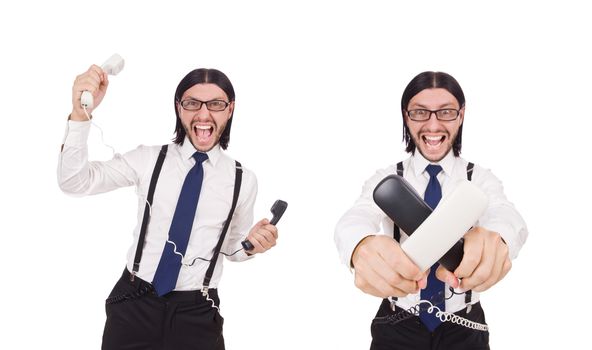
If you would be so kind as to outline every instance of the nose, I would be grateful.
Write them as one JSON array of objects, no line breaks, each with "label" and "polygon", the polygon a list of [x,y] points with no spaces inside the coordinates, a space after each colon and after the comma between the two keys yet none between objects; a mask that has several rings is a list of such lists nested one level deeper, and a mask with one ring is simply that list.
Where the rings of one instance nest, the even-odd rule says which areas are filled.
[{"label": "nose", "polygon": [[429,129],[438,129],[440,125],[440,121],[437,118],[435,113],[431,111],[429,119],[425,121],[425,123],[424,127],[428,128]]},{"label": "nose", "polygon": [[210,111],[207,108],[205,103],[203,103],[200,108],[196,111],[194,112],[196,117],[200,120],[209,119],[210,115]]}]

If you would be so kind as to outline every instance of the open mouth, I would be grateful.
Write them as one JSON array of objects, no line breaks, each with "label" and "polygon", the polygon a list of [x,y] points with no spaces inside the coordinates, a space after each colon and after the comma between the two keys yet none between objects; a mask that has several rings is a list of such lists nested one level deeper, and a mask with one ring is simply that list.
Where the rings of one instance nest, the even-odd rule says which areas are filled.
[{"label": "open mouth", "polygon": [[211,125],[197,125],[197,124],[193,126],[193,130],[196,136],[198,142],[203,143],[201,142],[206,143],[210,140],[214,130],[214,127]]},{"label": "open mouth", "polygon": [[427,148],[437,148],[445,141],[446,137],[445,135],[434,136],[430,136],[424,135],[422,137],[423,142],[429,147]]}]

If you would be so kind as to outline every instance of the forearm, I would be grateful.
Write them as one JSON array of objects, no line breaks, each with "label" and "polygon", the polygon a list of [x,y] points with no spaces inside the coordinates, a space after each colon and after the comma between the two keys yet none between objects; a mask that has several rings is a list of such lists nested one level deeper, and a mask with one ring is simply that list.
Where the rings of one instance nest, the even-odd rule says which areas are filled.
[{"label": "forearm", "polygon": [[483,217],[479,221],[478,225],[483,227],[488,230],[498,233],[506,244],[507,244],[509,252],[509,258],[513,260],[517,257],[528,236],[528,231],[525,222],[517,211],[511,206],[499,206],[494,208],[489,209]]},{"label": "forearm", "polygon": [[[238,262],[250,259],[254,256],[249,254],[243,249],[241,242],[246,238],[253,221],[252,207],[250,213],[240,210],[236,212],[230,226],[229,231],[221,250],[222,252],[226,253],[226,258],[231,261]],[[241,207],[236,209],[242,209]]]},{"label": "forearm", "polygon": [[242,235],[239,237],[235,237],[226,241],[222,247],[221,251],[224,252],[227,259],[234,262],[239,262],[247,260],[253,258],[254,256],[247,253],[242,247],[241,243],[244,238]]},{"label": "forearm", "polygon": [[246,239],[253,224],[254,220],[254,207],[258,190],[258,184],[255,174],[243,167],[243,179],[238,203],[234,213],[226,240],[222,247],[222,251],[230,254],[238,252],[231,256],[227,256],[228,260],[238,262],[250,259],[254,256],[246,253],[242,248],[241,242]]},{"label": "forearm", "polygon": [[390,173],[390,169],[381,169],[365,182],[360,196],[349,210],[345,212],[338,222],[335,229],[334,236],[335,243],[341,260],[346,266],[351,267],[351,259],[354,250],[361,240],[370,235],[380,232],[380,227],[381,223],[386,217],[374,202],[372,194],[378,182]]},{"label": "forearm", "polygon": [[73,195],[83,195],[88,190],[89,180],[88,182],[89,174],[87,140],[90,128],[90,122],[76,121],[68,121],[63,143],[59,156],[57,173],[58,185],[63,192]]},{"label": "forearm", "polygon": [[[347,211],[339,221],[336,226],[334,234],[334,238],[341,261],[349,267],[352,267],[351,263],[352,254],[359,243],[365,238],[380,231],[380,219],[376,214],[372,215],[372,211],[367,208],[354,207]],[[372,216],[377,216],[373,220]]]},{"label": "forearm", "polygon": [[517,257],[520,250],[527,238],[528,232],[526,224],[522,217],[513,204],[506,197],[501,181],[489,171],[483,171],[483,175],[479,179],[478,183],[488,196],[489,202],[488,207],[485,212],[479,220],[476,226],[481,226],[486,229],[497,233],[501,236],[508,247],[509,251],[509,258],[513,259]]},{"label": "forearm", "polygon": [[124,156],[116,154],[113,159],[105,162],[89,162],[88,157],[87,140],[90,128],[90,122],[69,121],[61,151],[59,156],[57,173],[58,183],[61,190],[68,194],[78,196],[101,193],[121,187],[132,185],[137,177],[134,170],[128,164]]}]

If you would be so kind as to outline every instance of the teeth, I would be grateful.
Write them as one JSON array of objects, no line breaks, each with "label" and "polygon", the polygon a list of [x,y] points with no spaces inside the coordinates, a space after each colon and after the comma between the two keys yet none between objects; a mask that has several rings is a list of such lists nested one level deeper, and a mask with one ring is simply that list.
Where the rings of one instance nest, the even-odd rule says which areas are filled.
[{"label": "teeth", "polygon": [[425,136],[426,139],[430,141],[438,141],[442,139],[442,136]]},{"label": "teeth", "polygon": [[208,130],[212,127],[205,125],[196,125],[195,127],[198,129],[204,130]]}]

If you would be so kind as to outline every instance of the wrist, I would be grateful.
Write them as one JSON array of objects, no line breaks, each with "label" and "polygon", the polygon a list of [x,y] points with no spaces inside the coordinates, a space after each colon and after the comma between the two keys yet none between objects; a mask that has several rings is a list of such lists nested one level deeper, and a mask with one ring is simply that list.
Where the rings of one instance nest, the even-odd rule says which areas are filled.
[{"label": "wrist", "polygon": [[[68,118],[68,120],[79,121],[88,121],[89,119],[84,112],[80,113],[79,111],[75,110],[73,110],[70,114]],[[90,116],[89,116],[89,117],[93,118]]]},{"label": "wrist", "polygon": [[351,268],[355,268],[354,264],[354,260],[356,260],[358,249],[361,246],[366,243],[367,243],[367,239],[368,239],[376,236],[373,234],[369,235],[368,235],[361,239],[354,248],[350,259],[350,266]]}]

